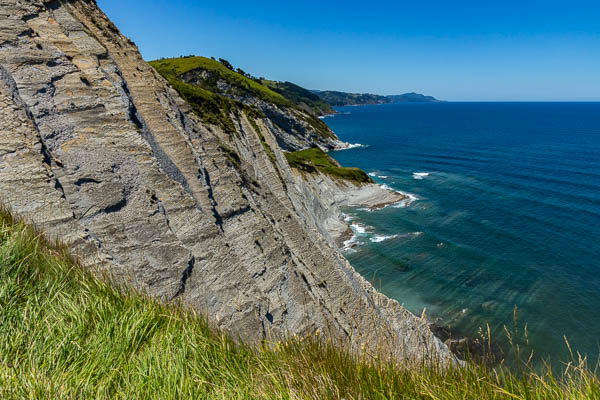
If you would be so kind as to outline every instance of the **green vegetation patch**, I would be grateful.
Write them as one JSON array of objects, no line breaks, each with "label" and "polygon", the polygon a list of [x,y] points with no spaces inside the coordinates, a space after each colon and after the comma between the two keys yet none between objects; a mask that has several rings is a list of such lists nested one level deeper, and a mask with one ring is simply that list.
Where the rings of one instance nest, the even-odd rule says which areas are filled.
[{"label": "green vegetation patch", "polygon": [[537,373],[525,368],[515,371],[500,367],[493,369],[468,362],[463,366],[450,366],[394,363],[378,357],[351,355],[345,347],[317,336],[310,336],[257,347],[236,343],[226,335],[210,327],[204,318],[176,303],[165,304],[126,288],[116,288],[84,271],[62,246],[49,242],[28,226],[12,219],[8,213],[0,211],[0,376],[0,399],[255,399],[461,399],[502,400],[517,399],[540,400],[564,399],[583,400],[600,398],[600,382],[597,375],[581,361],[568,364],[566,373],[554,375],[550,369]]},{"label": "green vegetation patch", "polygon": [[304,121],[308,123],[320,136],[327,138],[337,139],[337,137],[325,123],[320,119],[312,114],[304,113],[301,117]]},{"label": "green vegetation patch", "polygon": [[314,173],[318,171],[336,178],[348,180],[358,184],[375,183],[365,172],[358,168],[340,167],[336,161],[320,149],[316,147],[299,151],[286,153],[286,157],[291,167],[310,173]]},{"label": "green vegetation patch", "polygon": [[221,142],[220,144],[219,142],[219,147],[237,170],[240,170],[241,166],[241,160],[237,152],[225,144]]},{"label": "green vegetation patch", "polygon": [[[165,78],[192,107],[197,114],[207,122],[218,125],[230,132],[234,129],[228,114],[233,110],[245,107],[227,96],[243,95],[248,93],[265,101],[284,108],[296,110],[297,116],[305,122],[321,137],[336,139],[335,135],[323,121],[316,117],[313,113],[327,113],[332,112],[331,108],[317,96],[307,90],[288,82],[284,83],[257,79],[252,77],[241,70],[234,71],[230,63],[225,60],[220,62],[206,57],[192,56],[176,58],[155,60],[148,63],[153,67]],[[185,74],[192,71],[205,71],[206,75],[190,84],[183,82],[182,78]],[[218,85],[219,81],[224,81],[231,85],[226,94]]]},{"label": "green vegetation patch", "polygon": [[256,122],[255,118],[259,118],[257,114],[251,110],[247,110],[246,115],[248,120],[258,136],[262,146],[265,151],[275,170],[284,188],[287,186],[279,169],[277,165],[277,161],[276,156],[272,148],[270,147]]},{"label": "green vegetation patch", "polygon": [[199,85],[212,92],[218,92],[217,81],[223,79],[235,88],[249,92],[265,101],[286,107],[292,106],[292,103],[280,94],[274,91],[258,82],[228,68],[220,62],[206,57],[195,56],[193,57],[187,57],[166,59],[151,61],[150,65],[154,67],[161,75],[173,77],[179,79],[183,75],[188,72],[200,69],[209,72],[209,77],[198,82]]},{"label": "green vegetation patch", "polygon": [[297,105],[302,107],[303,105],[309,109],[313,113],[319,115],[331,114],[334,113],[333,108],[316,94],[306,89],[288,81],[284,82],[265,80],[260,81],[266,86],[277,92]]},{"label": "green vegetation patch", "polygon": [[237,112],[238,106],[231,100],[223,96],[217,95],[197,86],[185,83],[173,77],[165,76],[171,85],[190,106],[195,113],[203,120],[211,124],[219,126],[225,131],[229,133],[235,132],[235,128],[230,116],[230,112]]}]

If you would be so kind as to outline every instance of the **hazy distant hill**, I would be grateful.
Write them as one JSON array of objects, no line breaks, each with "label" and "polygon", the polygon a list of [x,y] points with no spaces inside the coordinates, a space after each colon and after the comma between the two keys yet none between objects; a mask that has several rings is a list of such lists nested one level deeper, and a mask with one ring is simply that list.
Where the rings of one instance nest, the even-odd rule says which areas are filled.
[{"label": "hazy distant hill", "polygon": [[263,79],[262,78],[261,83],[288,99],[306,111],[319,115],[330,114],[334,112],[330,105],[313,92],[288,81],[281,82]]},{"label": "hazy distant hill", "polygon": [[438,102],[441,101],[433,97],[411,92],[399,95],[387,95],[387,96],[371,94],[348,93],[335,91],[324,91],[314,90],[313,93],[317,94],[319,97],[331,106],[357,105],[376,104],[384,104],[406,102]]}]

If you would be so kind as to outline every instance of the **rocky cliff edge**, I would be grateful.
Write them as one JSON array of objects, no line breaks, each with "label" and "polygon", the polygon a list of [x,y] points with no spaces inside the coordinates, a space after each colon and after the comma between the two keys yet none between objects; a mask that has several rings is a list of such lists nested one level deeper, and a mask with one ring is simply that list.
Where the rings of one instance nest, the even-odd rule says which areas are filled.
[{"label": "rocky cliff edge", "polygon": [[92,1],[0,0],[0,201],[51,235],[65,241],[87,266],[108,272],[113,277],[167,301],[178,299],[208,315],[217,326],[245,340],[253,341],[326,331],[354,347],[376,349],[401,359],[428,357],[450,358],[446,347],[430,333],[426,321],[411,314],[397,302],[382,295],[363,279],[324,237],[318,212],[329,207],[314,186],[291,169],[279,144],[278,130],[267,117],[251,118],[241,110],[230,110],[234,133],[202,121],[162,76],[143,60],[133,42],[124,37]]}]

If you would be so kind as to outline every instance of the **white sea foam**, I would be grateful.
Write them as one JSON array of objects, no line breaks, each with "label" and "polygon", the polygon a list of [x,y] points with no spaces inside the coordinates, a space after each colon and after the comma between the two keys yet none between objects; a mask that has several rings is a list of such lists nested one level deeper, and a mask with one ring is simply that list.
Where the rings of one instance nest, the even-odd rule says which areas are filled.
[{"label": "white sea foam", "polygon": [[344,241],[343,245],[344,249],[352,247],[350,246],[357,241],[357,235],[351,235],[353,236],[349,239],[345,241]]},{"label": "white sea foam", "polygon": [[351,144],[353,143],[345,143],[344,147],[335,148],[333,151],[339,151],[352,149],[359,148],[366,148],[370,146],[358,143]]},{"label": "white sea foam", "polygon": [[417,196],[413,194],[401,191],[392,189],[391,187],[386,184],[383,184],[379,186],[383,189],[393,191],[404,196],[405,196],[405,198],[399,202],[389,205],[387,205],[395,208],[399,208],[406,207],[416,200],[419,200]]},{"label": "white sea foam", "polygon": [[430,173],[428,172],[414,172],[413,175],[413,179],[420,180],[421,180],[426,177],[429,176]]},{"label": "white sea foam", "polygon": [[335,114],[328,114],[321,116],[317,117],[320,119],[323,119],[336,116],[338,114],[333,113]]},{"label": "white sea foam", "polygon": [[351,224],[351,229],[357,234],[366,234],[367,232],[367,227],[363,226],[365,225],[357,224]]},{"label": "white sea foam", "polygon": [[351,238],[343,242],[343,244],[342,251],[347,252],[354,252],[357,250],[353,248],[358,244],[358,239],[357,235],[353,235]]},{"label": "white sea foam", "polygon": [[[356,223],[352,223],[354,224],[350,224],[350,227],[353,232],[353,234],[351,238],[343,242],[343,246],[342,250],[348,252],[352,252],[356,251],[354,248],[359,245],[360,245],[359,238],[368,234],[367,227],[363,225]],[[349,217],[344,218],[348,221],[350,221],[346,219]]]},{"label": "white sea foam", "polygon": [[375,235],[368,239],[372,242],[377,243],[396,238],[415,238],[420,236],[423,235],[423,232],[410,232],[405,234],[383,235]]},{"label": "white sea foam", "polygon": [[[373,228],[366,226],[359,223],[351,223],[350,227],[353,233],[351,238],[343,242],[342,251],[348,252],[352,252],[357,251],[354,249],[362,243],[358,240],[362,237],[366,237],[370,234],[369,229]],[[346,214],[344,220],[348,222],[352,221],[353,217]]]},{"label": "white sea foam", "polygon": [[396,192],[405,196],[406,196],[406,198],[398,202],[391,205],[391,207],[398,208],[402,208],[407,207],[413,202],[419,199],[416,195],[409,193],[400,191],[396,191]]},{"label": "white sea foam", "polygon": [[382,242],[386,240],[391,239],[398,237],[398,235],[375,235],[375,236],[370,238],[370,241],[376,243]]},{"label": "white sea foam", "polygon": [[369,171],[368,176],[373,177],[374,177],[382,179],[386,179],[389,177],[385,175],[377,175],[377,173],[375,172],[370,172]]}]

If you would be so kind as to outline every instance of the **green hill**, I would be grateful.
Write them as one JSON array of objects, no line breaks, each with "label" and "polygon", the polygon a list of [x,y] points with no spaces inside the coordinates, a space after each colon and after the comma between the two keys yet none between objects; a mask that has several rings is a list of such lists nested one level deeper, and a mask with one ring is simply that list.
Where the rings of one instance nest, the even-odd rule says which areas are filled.
[{"label": "green hill", "polygon": [[[308,124],[319,135],[324,138],[335,138],[335,135],[324,122],[316,116],[333,111],[329,106],[309,91],[288,82],[284,83],[255,78],[240,69],[234,70],[233,66],[226,60],[219,61],[205,57],[195,56],[155,60],[149,63],[163,76],[194,109],[203,119],[231,131],[232,127],[228,115],[235,105],[241,106],[241,98],[251,96],[285,109],[291,109],[301,111],[298,117]],[[201,79],[197,78],[199,71],[205,71]]]},{"label": "green hill", "polygon": [[468,363],[464,366],[448,366],[401,365],[368,355],[358,358],[322,337],[293,338],[282,342],[252,346],[236,343],[226,335],[212,329],[205,319],[176,303],[163,303],[129,289],[114,287],[85,271],[67,253],[64,247],[46,240],[38,233],[4,212],[0,212],[0,364],[0,399],[337,399],[595,399],[600,398],[600,381],[583,363],[570,364],[566,375],[556,376],[548,372],[538,375],[526,370],[520,373],[498,368],[494,370]]},{"label": "green hill", "polygon": [[151,61],[150,63],[161,75],[178,78],[188,72],[198,69],[203,69],[212,72],[211,76],[207,79],[196,82],[195,84],[208,91],[215,93],[219,92],[217,82],[221,79],[225,80],[237,89],[249,92],[266,101],[282,106],[291,106],[292,102],[283,97],[281,94],[275,92],[268,87],[227,67],[222,63],[206,57],[195,56],[193,57],[186,57],[166,59]]},{"label": "green hill", "polygon": [[267,80],[262,80],[262,83],[291,101],[296,105],[319,116],[336,113],[328,103],[321,99],[318,95],[291,82],[282,82]]}]

